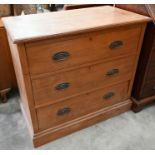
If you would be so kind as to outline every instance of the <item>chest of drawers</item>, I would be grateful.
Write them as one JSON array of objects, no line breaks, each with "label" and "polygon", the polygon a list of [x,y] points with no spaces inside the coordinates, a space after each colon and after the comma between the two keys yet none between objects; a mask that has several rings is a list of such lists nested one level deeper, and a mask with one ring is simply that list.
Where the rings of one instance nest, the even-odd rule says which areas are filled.
[{"label": "chest of drawers", "polygon": [[64,12],[50,13],[20,17],[3,18],[7,31],[17,78],[22,102],[21,105],[33,138],[34,145],[38,146],[60,137],[121,113],[127,111],[131,108],[132,103],[130,99],[130,95],[137,64],[146,24],[150,18],[133,13],[114,8],[109,6],[74,10]]}]

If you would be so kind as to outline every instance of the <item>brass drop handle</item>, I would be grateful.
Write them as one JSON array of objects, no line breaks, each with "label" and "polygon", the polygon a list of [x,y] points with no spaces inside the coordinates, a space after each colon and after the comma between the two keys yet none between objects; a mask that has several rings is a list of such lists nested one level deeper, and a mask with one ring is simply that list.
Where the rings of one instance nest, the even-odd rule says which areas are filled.
[{"label": "brass drop handle", "polygon": [[63,116],[70,113],[71,112],[71,108],[67,107],[64,107],[66,108],[60,109],[58,110],[57,113],[58,116]]},{"label": "brass drop handle", "polygon": [[107,71],[106,75],[109,76],[113,76],[119,73],[119,69],[112,69],[108,71]]},{"label": "brass drop handle", "polygon": [[122,47],[123,46],[123,42],[119,40],[115,41],[113,41],[109,46],[110,49],[117,49]]},{"label": "brass drop handle", "polygon": [[53,55],[53,60],[58,61],[62,61],[67,59],[70,55],[70,53],[66,51],[63,51],[59,52]]},{"label": "brass drop handle", "polygon": [[64,90],[68,88],[69,88],[70,84],[71,83],[66,82],[65,83],[61,83],[56,86],[55,89],[58,90]]},{"label": "brass drop handle", "polygon": [[112,98],[115,94],[114,92],[109,92],[103,96],[103,99],[107,100]]}]

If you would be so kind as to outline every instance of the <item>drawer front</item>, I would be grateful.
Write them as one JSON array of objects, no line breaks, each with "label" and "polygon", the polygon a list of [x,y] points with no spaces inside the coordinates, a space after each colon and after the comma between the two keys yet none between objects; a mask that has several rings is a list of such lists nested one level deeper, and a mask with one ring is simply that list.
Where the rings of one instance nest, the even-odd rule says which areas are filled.
[{"label": "drawer front", "polygon": [[155,94],[155,80],[153,80],[149,82],[144,85],[143,90],[141,96],[142,98],[147,97],[154,96]]},{"label": "drawer front", "polygon": [[112,61],[105,63],[103,63],[80,69],[62,73],[51,76],[46,78],[42,78],[35,80],[32,82],[35,101],[36,105],[46,104],[50,104],[55,102],[67,98],[65,97],[70,97],[74,95],[78,95],[78,94],[98,88],[102,88],[108,85],[111,85],[118,82],[131,79],[133,66],[135,61],[135,56],[131,56],[125,58]]},{"label": "drawer front", "polygon": [[70,67],[78,67],[79,65],[87,63],[98,60],[102,60],[106,58],[111,58],[126,54],[132,53],[136,52],[140,34],[140,27],[127,27],[125,28],[120,28],[118,29],[101,32],[94,33],[87,35],[80,35],[73,39],[74,38],[67,37],[65,41],[61,41],[61,38],[55,42],[52,40],[36,42],[37,43],[30,43],[26,45],[26,48],[29,66],[31,75],[46,73],[59,70]]},{"label": "drawer front", "polygon": [[43,130],[72,120],[84,115],[95,111],[105,107],[110,106],[124,100],[128,98],[127,96],[128,86],[128,82],[117,85],[115,85],[112,87],[107,88],[98,90],[94,92],[89,93],[73,98],[69,99],[59,103],[48,106],[41,108],[38,109],[37,112],[39,124],[39,130]]}]

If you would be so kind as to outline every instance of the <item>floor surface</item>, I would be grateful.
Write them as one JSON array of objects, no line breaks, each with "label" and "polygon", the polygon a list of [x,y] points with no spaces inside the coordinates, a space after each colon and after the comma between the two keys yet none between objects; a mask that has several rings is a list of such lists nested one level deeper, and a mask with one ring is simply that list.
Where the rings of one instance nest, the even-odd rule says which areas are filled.
[{"label": "floor surface", "polygon": [[[155,149],[155,104],[148,107],[139,113],[135,114],[130,111],[108,120],[97,124],[82,130],[74,133],[70,135],[49,143],[38,148],[37,149],[65,150],[88,150],[92,149],[97,150],[114,150],[114,149],[118,150],[149,149]],[[2,150],[7,149],[5,150],[20,149],[18,150],[27,149],[34,149],[32,144],[30,138],[26,124],[20,109],[18,96],[15,94],[9,99],[8,103],[4,104],[0,104],[0,149]]]}]

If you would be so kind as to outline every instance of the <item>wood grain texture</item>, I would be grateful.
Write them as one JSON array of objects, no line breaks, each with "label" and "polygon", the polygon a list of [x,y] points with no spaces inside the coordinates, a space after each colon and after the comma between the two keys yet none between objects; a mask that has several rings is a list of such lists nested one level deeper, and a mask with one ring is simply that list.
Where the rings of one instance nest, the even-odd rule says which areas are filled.
[{"label": "wood grain texture", "polygon": [[[48,104],[52,104],[56,102],[59,102],[65,99],[82,94],[83,94],[92,90],[105,87],[109,85],[112,85],[119,82],[126,81],[131,79],[133,75],[132,72],[136,62],[135,55],[134,55],[126,57],[112,61],[90,66],[86,68],[82,68],[68,72],[66,72],[58,74],[48,77],[37,79],[32,81],[33,90],[35,102],[36,106]],[[56,90],[56,86],[60,84],[65,82],[69,83],[69,87],[64,90]],[[114,69],[118,69],[118,73],[108,76],[106,73]]]},{"label": "wood grain texture", "polygon": [[36,113],[34,107],[34,103],[32,91],[30,78],[27,71],[27,75],[24,75],[25,72],[26,74],[27,68],[26,70],[27,66],[25,62],[26,61],[25,58],[26,58],[25,53],[25,48],[23,44],[19,44],[17,45],[12,43],[10,38],[8,36],[9,41],[10,49],[11,47],[11,52],[13,60],[13,64],[14,66],[17,79],[18,86],[20,93],[21,100],[22,102],[20,103],[24,105],[22,107],[24,108],[25,114],[27,118],[29,124],[28,124],[30,131],[30,132],[33,137],[34,131],[35,133],[38,129]]},{"label": "wood grain texture", "polygon": [[140,52],[141,52],[142,45],[145,32],[146,26],[148,24],[145,23],[141,25],[141,33],[139,39],[139,41],[137,49],[137,55],[135,59],[137,60],[134,67],[133,68],[133,75],[129,88],[130,92],[129,90],[130,93],[130,97],[132,92],[135,76],[136,72],[136,70],[138,65]]},{"label": "wood grain texture", "polygon": [[[92,124],[129,110],[131,106],[130,96],[135,73],[142,40],[146,24],[150,19],[146,17],[135,14],[110,7],[99,7],[76,11],[58,12],[53,14],[25,16],[23,17],[5,18],[4,20],[10,37],[15,34],[15,38],[9,39],[17,75],[20,92],[23,103],[23,109],[30,124],[32,129],[34,146],[38,146],[52,140],[78,130]],[[52,62],[53,55],[58,52],[66,50],[71,52],[71,56],[66,60],[59,62]],[[70,89],[64,90],[60,93],[54,90],[57,85],[63,82],[68,82],[72,83]],[[17,34],[12,27],[7,27],[11,23],[18,26],[19,22],[22,28],[24,28],[23,24],[27,24],[28,33],[21,31]],[[119,69],[120,72],[114,76],[109,78],[104,75],[111,69]],[[117,48],[112,50],[108,48],[112,41],[119,41],[120,46],[112,46]],[[37,25],[42,18],[42,25]],[[79,23],[84,20],[83,24]],[[56,36],[58,38],[52,38]],[[16,44],[13,43],[15,40]],[[74,21],[76,21],[76,26]],[[23,37],[21,38],[23,32]]]},{"label": "wood grain texture", "polygon": [[[105,87],[104,89],[100,89],[96,91],[93,91],[77,97],[73,98],[71,98],[62,102],[41,108],[38,109],[37,112],[39,123],[39,130],[43,130],[48,128],[62,124],[75,119],[84,115],[112,105],[117,103],[123,101],[128,98],[127,94],[128,88],[128,82],[127,82],[116,85],[114,85],[110,87]],[[58,112],[64,109],[65,108],[69,108],[70,110],[70,112],[66,114],[62,115],[58,115]],[[109,93],[113,93],[115,95],[110,98],[106,98],[106,97]]]},{"label": "wood grain texture", "polygon": [[[80,9],[65,11],[56,12],[52,13],[48,13],[32,15],[21,16],[15,17],[11,17],[3,18],[3,21],[6,28],[10,36],[10,37],[14,43],[21,42],[30,41],[39,39],[52,38],[57,36],[61,36],[65,35],[78,33],[80,32],[87,31],[103,29],[122,25],[133,24],[143,22],[150,21],[151,19],[147,17],[130,12],[119,9],[114,7],[108,6],[104,6],[102,7],[94,7],[90,8]],[[85,24],[80,24],[83,23]]]},{"label": "wood grain texture", "polygon": [[82,129],[99,122],[118,115],[125,112],[130,110],[132,105],[132,101],[131,100],[127,100],[123,102],[121,102],[119,103],[109,107],[101,109],[79,118],[69,122],[69,123],[64,124],[56,127],[51,128],[35,134],[34,137],[33,142],[35,147],[37,147],[46,143],[54,140],[63,136],[65,136],[71,133]]},{"label": "wood grain texture", "polygon": [[[30,69],[30,71],[31,75],[47,73],[47,72],[51,72],[64,69],[65,68],[73,67],[78,66],[82,64],[91,62],[99,60],[110,59],[117,57],[121,55],[127,55],[133,53],[135,53],[138,45],[139,37],[139,36],[141,32],[141,28],[137,25],[134,25],[130,26],[126,26],[114,29],[109,29],[105,31],[100,31],[93,33],[85,35],[81,35],[72,37],[65,37],[65,40],[61,41],[60,40],[56,40],[54,41],[53,39],[40,42],[26,44],[26,50],[28,58],[28,62]],[[63,61],[57,61],[52,58],[56,53],[61,52],[61,51],[65,51],[69,53],[70,55],[68,58]],[[115,41],[121,41],[123,42],[123,46],[119,48],[113,49],[110,48],[109,45]]]}]

